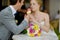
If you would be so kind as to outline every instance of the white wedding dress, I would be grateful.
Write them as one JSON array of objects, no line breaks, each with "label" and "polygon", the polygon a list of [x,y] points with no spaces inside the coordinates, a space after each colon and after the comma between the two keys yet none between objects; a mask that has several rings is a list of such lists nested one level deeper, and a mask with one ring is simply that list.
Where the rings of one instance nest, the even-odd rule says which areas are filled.
[{"label": "white wedding dress", "polygon": [[[44,38],[41,40],[58,40],[58,38],[53,29],[52,31],[51,28],[48,33],[42,30],[41,32],[41,36],[39,36]],[[41,23],[40,21],[40,23],[43,28],[44,23],[45,24],[43,20]],[[30,23],[34,23],[33,24],[35,23],[31,21]]]},{"label": "white wedding dress", "polygon": [[[39,37],[31,37],[26,34],[27,35],[23,34],[15,35],[11,38],[14,40],[58,40],[58,38],[54,31],[52,30],[50,30],[47,34],[46,32],[42,30],[41,32],[41,36]],[[43,22],[41,22],[42,27],[44,24],[44,20]],[[31,23],[33,23],[32,21]]]}]

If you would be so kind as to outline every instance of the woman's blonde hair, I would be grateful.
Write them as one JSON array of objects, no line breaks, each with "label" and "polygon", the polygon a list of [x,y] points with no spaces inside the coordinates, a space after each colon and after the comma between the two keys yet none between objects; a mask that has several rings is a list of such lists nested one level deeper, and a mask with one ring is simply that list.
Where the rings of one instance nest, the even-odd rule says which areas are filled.
[{"label": "woman's blonde hair", "polygon": [[42,0],[36,0],[39,5],[42,6]]},{"label": "woman's blonde hair", "polygon": [[36,0],[36,1],[40,6],[39,10],[42,11],[41,9],[42,5],[42,0]]}]

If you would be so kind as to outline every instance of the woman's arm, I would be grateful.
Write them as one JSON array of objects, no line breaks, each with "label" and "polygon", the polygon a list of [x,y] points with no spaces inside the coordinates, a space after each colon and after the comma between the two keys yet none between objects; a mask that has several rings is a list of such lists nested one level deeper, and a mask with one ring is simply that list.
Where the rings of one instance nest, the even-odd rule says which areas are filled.
[{"label": "woman's arm", "polygon": [[43,30],[47,32],[49,32],[50,28],[49,19],[49,15],[47,13],[45,16],[45,24],[42,28],[41,26],[42,30]]}]

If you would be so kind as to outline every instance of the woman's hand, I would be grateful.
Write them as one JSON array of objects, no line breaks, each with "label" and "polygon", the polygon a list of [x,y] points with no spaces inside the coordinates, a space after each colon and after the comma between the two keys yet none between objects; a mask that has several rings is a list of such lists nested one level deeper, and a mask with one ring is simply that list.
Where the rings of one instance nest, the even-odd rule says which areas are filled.
[{"label": "woman's hand", "polygon": [[37,23],[36,19],[31,15],[29,15],[30,19],[30,21],[33,21],[31,22]]},{"label": "woman's hand", "polygon": [[32,22],[37,24],[37,26],[38,24],[40,28],[40,24],[32,15],[28,15],[30,16],[30,21],[32,21]]}]

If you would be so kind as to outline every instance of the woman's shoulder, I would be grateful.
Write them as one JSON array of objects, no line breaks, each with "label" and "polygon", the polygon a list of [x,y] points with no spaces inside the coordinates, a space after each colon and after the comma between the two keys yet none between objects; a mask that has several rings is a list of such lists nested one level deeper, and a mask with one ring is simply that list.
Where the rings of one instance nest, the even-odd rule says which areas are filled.
[{"label": "woman's shoulder", "polygon": [[49,14],[47,13],[42,12],[40,13],[44,16],[48,16],[49,18]]}]

